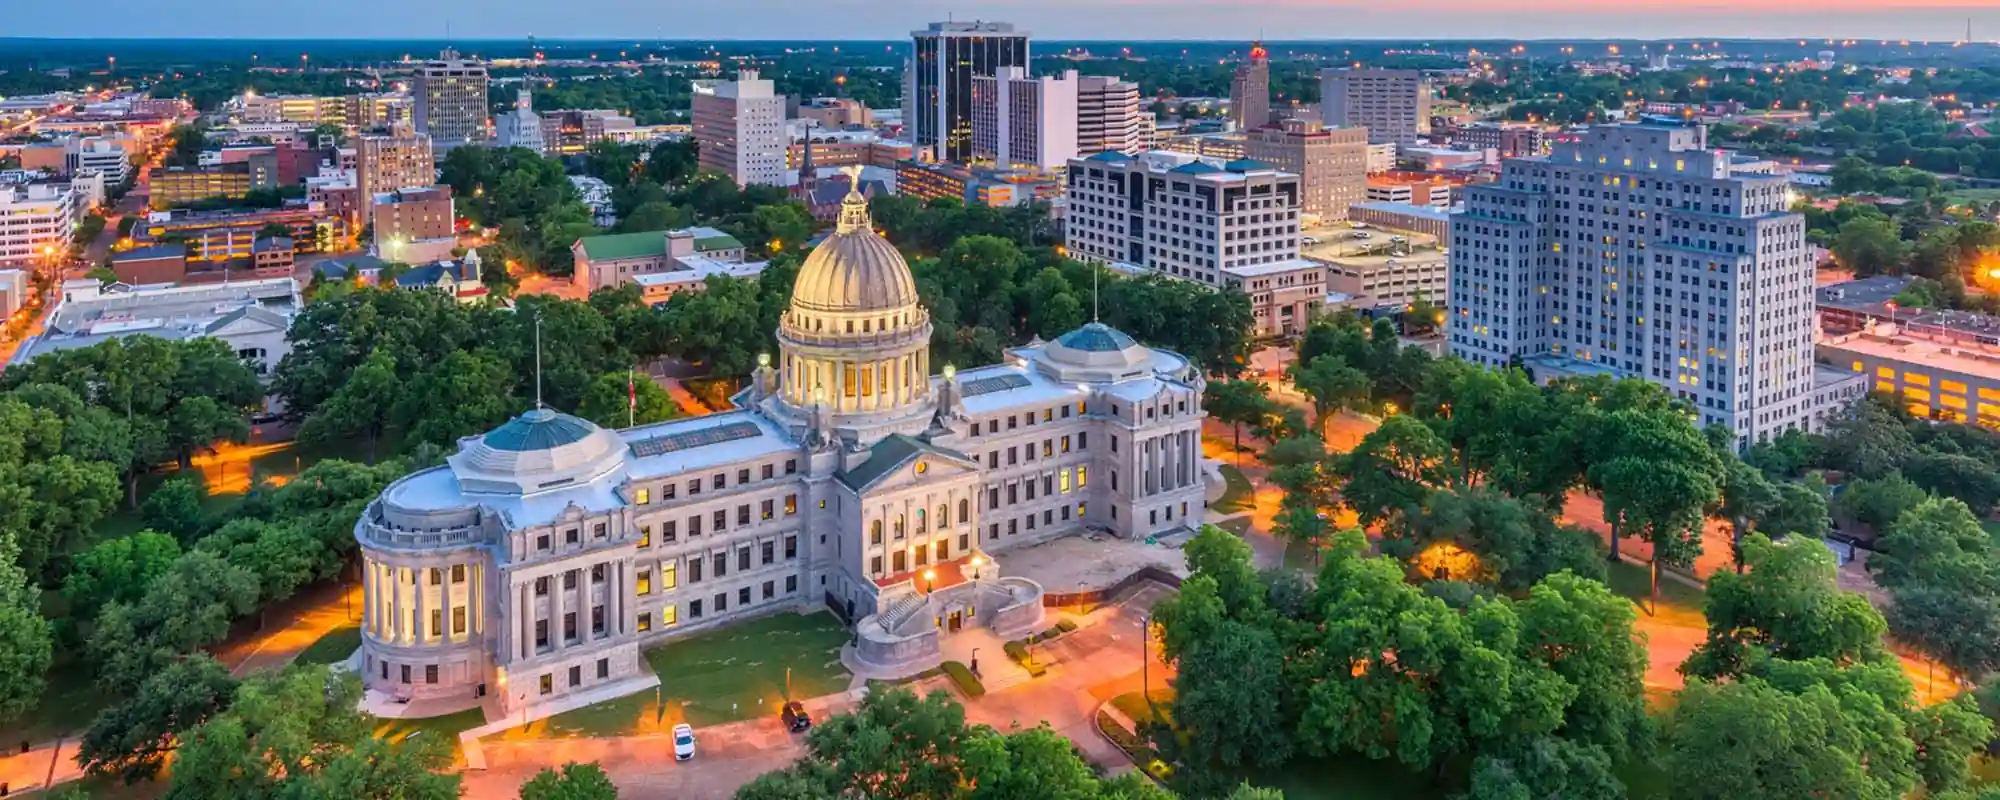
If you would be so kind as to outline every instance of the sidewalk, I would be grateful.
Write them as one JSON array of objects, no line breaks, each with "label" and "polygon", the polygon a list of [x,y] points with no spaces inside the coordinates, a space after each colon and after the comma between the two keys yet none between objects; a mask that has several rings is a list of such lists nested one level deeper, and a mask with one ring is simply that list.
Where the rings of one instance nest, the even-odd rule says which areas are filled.
[{"label": "sidewalk", "polygon": [[58,742],[43,743],[25,754],[20,753],[18,741],[10,743],[5,755],[0,757],[0,784],[7,784],[11,796],[48,787],[43,784],[50,776],[52,759],[54,759],[54,784],[60,784],[79,779],[83,773],[74,760],[79,743],[73,737],[60,740],[60,752],[57,751]]},{"label": "sidewalk", "polygon": [[214,649],[213,655],[239,677],[256,672],[279,669],[287,665],[303,651],[335,628],[358,624],[364,603],[359,583],[346,587],[322,585],[314,588],[268,613],[264,630],[235,637]]}]

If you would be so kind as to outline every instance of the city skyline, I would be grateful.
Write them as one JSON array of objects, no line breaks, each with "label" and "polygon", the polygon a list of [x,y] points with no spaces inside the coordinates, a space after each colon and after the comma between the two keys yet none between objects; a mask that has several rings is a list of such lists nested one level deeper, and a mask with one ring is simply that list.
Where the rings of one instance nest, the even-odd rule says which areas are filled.
[{"label": "city skyline", "polygon": [[[894,40],[928,22],[948,18],[1005,20],[1032,31],[1038,39],[1210,40],[1282,32],[1278,39],[1407,39],[1427,33],[1445,39],[1678,37],[1847,38],[1949,41],[1963,37],[1969,19],[1978,40],[1992,40],[2000,29],[2000,10],[1984,0],[1857,0],[1670,3],[1658,0],[1621,4],[1614,10],[1580,0],[1533,0],[1500,8],[1473,0],[1413,0],[1388,8],[1352,0],[1257,0],[1234,3],[1198,3],[1187,0],[1026,0],[956,4],[924,0],[836,0],[802,5],[788,0],[741,0],[723,7],[672,2],[649,8],[628,0],[574,0],[557,8],[515,0],[442,0],[417,6],[390,0],[351,0],[344,28],[316,27],[316,38],[342,39],[455,37],[469,40],[534,36],[553,39],[623,38],[639,31],[645,39],[711,39]],[[160,16],[138,0],[107,0],[87,22],[53,4],[28,4],[17,10],[10,33],[20,37],[159,38],[296,38],[298,27],[286,9],[253,0],[197,0],[198,14]]]}]

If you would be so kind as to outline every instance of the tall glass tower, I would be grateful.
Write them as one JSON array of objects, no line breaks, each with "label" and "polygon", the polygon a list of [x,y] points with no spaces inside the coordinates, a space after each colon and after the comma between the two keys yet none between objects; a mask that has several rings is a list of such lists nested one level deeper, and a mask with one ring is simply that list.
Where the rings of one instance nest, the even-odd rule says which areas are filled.
[{"label": "tall glass tower", "polygon": [[906,70],[904,105],[904,125],[918,152],[930,154],[935,160],[963,162],[972,154],[972,77],[994,75],[1003,67],[1029,67],[1029,32],[1016,30],[1010,22],[932,22],[927,29],[913,32],[913,54]]}]

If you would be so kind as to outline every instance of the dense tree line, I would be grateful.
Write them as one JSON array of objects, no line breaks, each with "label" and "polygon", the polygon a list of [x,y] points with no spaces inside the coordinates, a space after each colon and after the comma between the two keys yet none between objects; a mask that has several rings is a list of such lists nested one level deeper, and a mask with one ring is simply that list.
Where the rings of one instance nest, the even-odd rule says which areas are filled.
[{"label": "dense tree line", "polygon": [[904,687],[870,692],[854,712],[835,716],[816,725],[806,739],[806,756],[790,767],[760,776],[736,792],[737,800],[801,800],[805,798],[864,797],[892,800],[1026,800],[1030,798],[1072,798],[1076,800],[1172,800],[1173,796],[1136,771],[1113,779],[1099,778],[1070,741],[1045,726],[1004,733],[983,725],[968,725],[963,708],[942,692],[921,698]]},{"label": "dense tree line", "polygon": [[1406,565],[1391,557],[1367,555],[1368,545],[1359,530],[1337,534],[1313,583],[1303,584],[1255,571],[1247,544],[1221,529],[1208,527],[1185,548],[1192,574],[1178,594],[1154,608],[1165,657],[1180,667],[1170,715],[1180,735],[1155,727],[1152,739],[1182,767],[1174,774],[1192,794],[1212,794],[1242,775],[1276,769],[1295,757],[1386,759],[1477,797],[1606,797],[1621,794],[1613,763],[1650,754],[1655,733],[1642,701],[1645,649],[1633,636],[1634,607],[1596,582],[1563,572],[1537,583],[1523,596],[1480,594],[1445,599],[1408,580]]}]

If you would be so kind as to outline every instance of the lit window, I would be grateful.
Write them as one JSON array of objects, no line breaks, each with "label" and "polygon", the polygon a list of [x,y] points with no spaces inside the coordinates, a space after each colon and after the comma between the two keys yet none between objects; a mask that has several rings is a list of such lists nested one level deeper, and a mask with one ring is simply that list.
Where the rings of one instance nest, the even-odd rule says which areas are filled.
[{"label": "lit window", "polygon": [[647,505],[650,501],[650,489],[642,487],[637,489],[636,494],[636,503],[640,505]]},{"label": "lit window", "polygon": [[663,590],[671,590],[677,588],[677,561],[668,561],[661,564],[661,586]]}]

